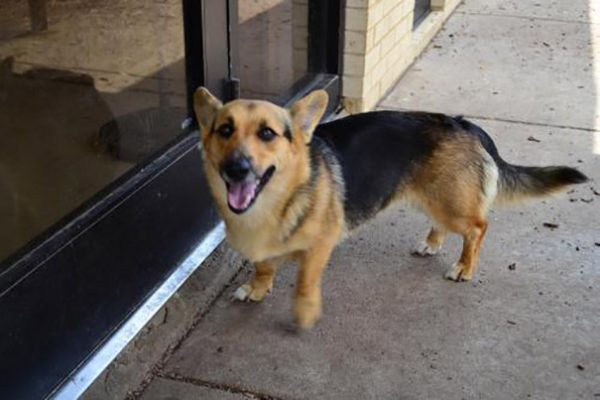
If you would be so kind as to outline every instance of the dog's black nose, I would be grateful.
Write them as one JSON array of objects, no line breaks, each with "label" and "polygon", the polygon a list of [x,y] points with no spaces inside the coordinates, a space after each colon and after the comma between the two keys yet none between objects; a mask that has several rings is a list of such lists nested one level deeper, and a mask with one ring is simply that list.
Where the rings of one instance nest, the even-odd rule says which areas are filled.
[{"label": "dog's black nose", "polygon": [[242,156],[231,159],[224,164],[223,169],[224,174],[227,179],[233,182],[239,182],[244,180],[250,172],[252,167],[250,161],[247,157]]}]

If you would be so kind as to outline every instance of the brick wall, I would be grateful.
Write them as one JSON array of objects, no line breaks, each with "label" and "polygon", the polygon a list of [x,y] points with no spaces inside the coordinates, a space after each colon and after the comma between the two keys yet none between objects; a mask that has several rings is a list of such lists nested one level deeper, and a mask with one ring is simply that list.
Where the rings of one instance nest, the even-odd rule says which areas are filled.
[{"label": "brick wall", "polygon": [[394,84],[440,28],[443,22],[461,0],[432,0],[432,11],[414,32],[413,21],[414,0],[347,0],[345,12],[345,36],[343,54],[343,80],[342,95],[345,108],[351,113],[370,110]]}]

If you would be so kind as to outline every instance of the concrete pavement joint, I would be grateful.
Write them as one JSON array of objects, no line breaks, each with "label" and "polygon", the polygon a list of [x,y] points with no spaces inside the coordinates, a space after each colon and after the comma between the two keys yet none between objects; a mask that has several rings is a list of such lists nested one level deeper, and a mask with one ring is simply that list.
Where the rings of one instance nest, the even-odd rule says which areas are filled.
[{"label": "concrete pavement joint", "polygon": [[227,384],[212,382],[195,378],[184,377],[178,374],[166,374],[162,373],[158,375],[161,378],[167,379],[178,382],[191,384],[197,386],[201,386],[222,391],[240,394],[263,400],[293,400],[290,398],[283,398],[258,392],[245,388],[237,386],[234,386]]},{"label": "concrete pavement joint", "polygon": [[242,265],[229,281],[210,302],[204,311],[198,314],[193,318],[191,323],[178,340],[174,343],[168,346],[161,358],[148,373],[147,376],[137,388],[129,392],[126,398],[128,400],[136,400],[140,398],[148,387],[157,376],[162,376],[162,372],[164,367],[171,357],[180,347],[187,338],[188,338],[195,328],[212,309],[214,304],[218,301],[242,272],[249,263],[245,260]]},{"label": "concrete pavement joint", "polygon": [[502,17],[519,19],[530,20],[539,20],[551,22],[568,23],[576,24],[595,25],[600,25],[600,24],[589,21],[570,20],[566,19],[555,18],[538,16],[526,16],[511,14],[480,13],[475,12],[461,11],[456,10],[456,13],[459,14],[473,16],[481,16]]},{"label": "concrete pavement joint", "polygon": [[[472,115],[464,114],[455,114],[461,116],[465,118],[472,119],[485,120],[518,124],[533,126],[553,128],[560,129],[566,129],[573,130],[596,133],[596,132],[600,132],[600,130],[592,128],[570,126],[566,125],[544,123],[529,121],[517,120],[502,118],[483,116]],[[401,107],[379,106],[377,110],[381,110],[406,111],[415,111]]]}]

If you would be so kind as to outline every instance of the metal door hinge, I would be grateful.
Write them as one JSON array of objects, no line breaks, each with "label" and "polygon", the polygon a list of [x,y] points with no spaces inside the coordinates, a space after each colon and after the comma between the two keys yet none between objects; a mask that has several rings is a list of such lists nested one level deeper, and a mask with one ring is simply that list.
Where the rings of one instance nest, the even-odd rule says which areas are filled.
[{"label": "metal door hinge", "polygon": [[238,78],[233,77],[228,79],[225,83],[225,92],[229,100],[237,99],[240,98],[240,79]]}]

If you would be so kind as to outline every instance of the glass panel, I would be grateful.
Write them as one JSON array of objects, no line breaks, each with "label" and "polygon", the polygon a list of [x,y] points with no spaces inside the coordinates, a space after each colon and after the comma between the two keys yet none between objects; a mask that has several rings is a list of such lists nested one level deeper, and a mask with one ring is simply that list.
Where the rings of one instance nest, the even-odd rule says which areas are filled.
[{"label": "glass panel", "polygon": [[238,0],[238,72],[240,80],[241,97],[259,98],[275,101],[297,81],[306,75],[307,71],[308,37],[308,7],[307,0]]},{"label": "glass panel", "polygon": [[0,222],[0,261],[5,258],[180,133],[180,125],[186,114],[183,30],[181,0],[0,0]]}]

